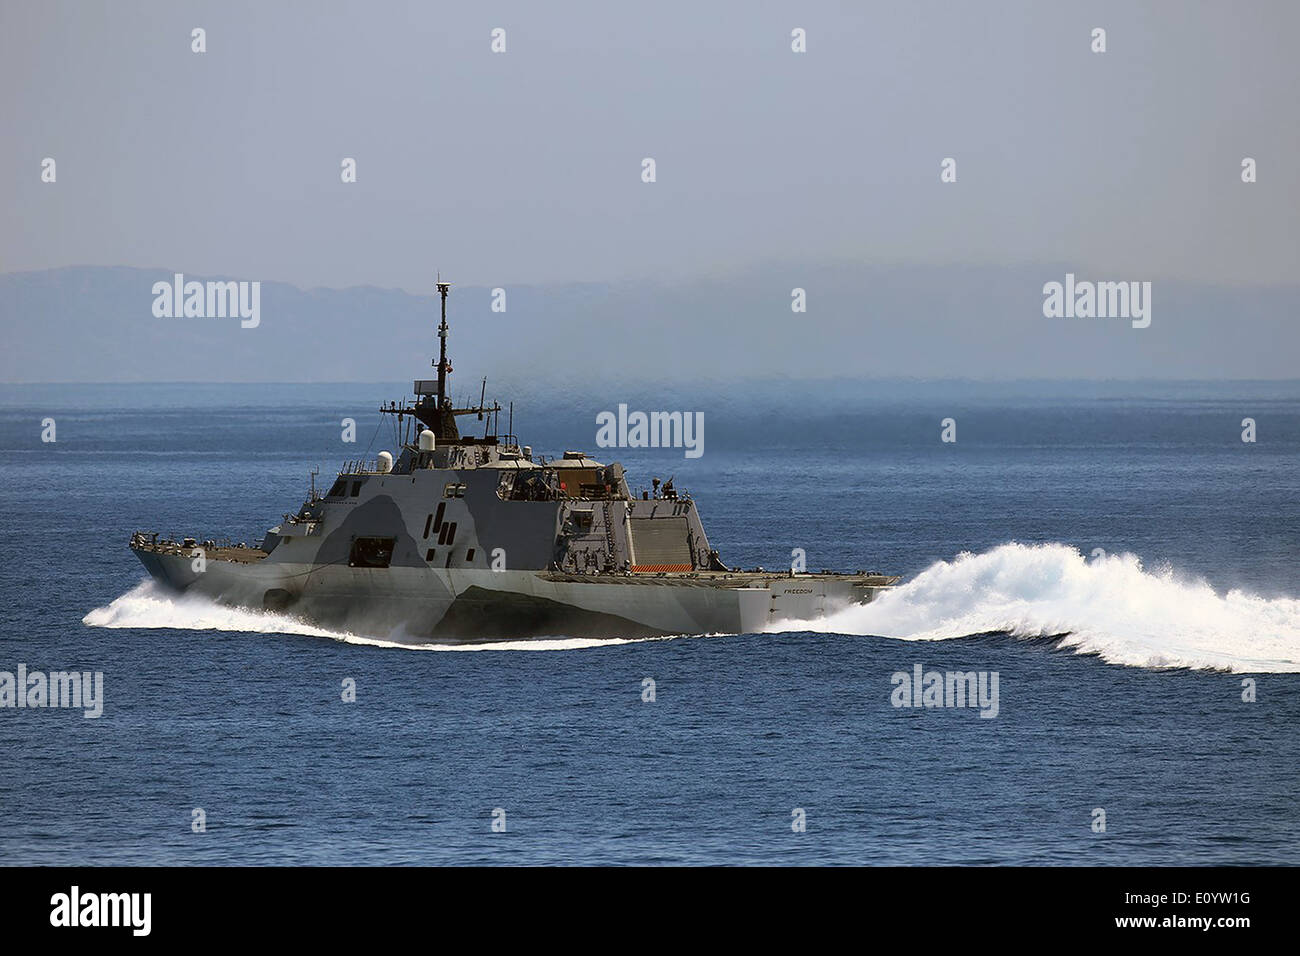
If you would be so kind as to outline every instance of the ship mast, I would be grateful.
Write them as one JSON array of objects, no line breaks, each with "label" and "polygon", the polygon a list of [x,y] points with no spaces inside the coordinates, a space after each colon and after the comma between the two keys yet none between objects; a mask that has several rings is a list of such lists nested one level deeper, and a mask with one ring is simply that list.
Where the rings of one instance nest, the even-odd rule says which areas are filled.
[{"label": "ship mast", "polygon": [[[441,300],[441,315],[438,327],[439,349],[438,358],[432,363],[437,365],[437,380],[416,380],[413,387],[417,400],[414,404],[392,402],[379,408],[382,414],[397,415],[399,423],[408,415],[433,431],[438,444],[459,444],[467,442],[489,442],[486,428],[483,439],[462,438],[456,423],[456,416],[477,413],[481,420],[485,414],[499,413],[500,405],[496,402],[489,408],[485,403],[485,384],[478,407],[456,408],[448,394],[448,376],[452,368],[447,356],[448,323],[447,318],[447,299],[451,283],[442,281],[439,274],[436,284]],[[495,443],[497,436],[490,436]]]},{"label": "ship mast", "polygon": [[440,351],[438,367],[438,398],[440,405],[448,405],[449,401],[446,396],[447,372],[447,354],[446,350],[448,330],[447,319],[447,299],[450,283],[442,282],[439,275],[437,286],[441,299],[441,320],[438,331],[438,336],[440,340]]}]

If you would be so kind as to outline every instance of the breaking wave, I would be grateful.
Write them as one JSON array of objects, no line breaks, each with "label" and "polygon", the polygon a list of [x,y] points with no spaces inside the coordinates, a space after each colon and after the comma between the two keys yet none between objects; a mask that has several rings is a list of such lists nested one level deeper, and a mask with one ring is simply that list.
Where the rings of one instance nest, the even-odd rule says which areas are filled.
[{"label": "breaking wave", "polygon": [[570,650],[635,643],[645,640],[662,640],[668,638],[594,639],[558,636],[476,643],[414,643],[391,633],[386,639],[323,628],[287,614],[231,607],[199,595],[177,594],[162,587],[149,578],[107,605],[90,611],[82,620],[90,627],[142,629],[211,630],[217,631],[285,634],[321,637],[352,644],[415,650],[450,651]]},{"label": "breaking wave", "polygon": [[1106,555],[1088,561],[1077,549],[1061,544],[1026,545],[1012,542],[979,554],[963,553],[951,562],[942,560],[868,605],[855,606],[816,621],[783,622],[768,630],[798,630],[886,637],[914,641],[935,641],[998,632],[1026,638],[1061,637],[1059,646],[1098,656],[1109,663],[1150,668],[1186,667],[1247,672],[1300,672],[1300,601],[1287,598],[1267,599],[1236,589],[1220,595],[1205,581],[1182,578],[1171,570],[1148,571],[1133,554]]}]

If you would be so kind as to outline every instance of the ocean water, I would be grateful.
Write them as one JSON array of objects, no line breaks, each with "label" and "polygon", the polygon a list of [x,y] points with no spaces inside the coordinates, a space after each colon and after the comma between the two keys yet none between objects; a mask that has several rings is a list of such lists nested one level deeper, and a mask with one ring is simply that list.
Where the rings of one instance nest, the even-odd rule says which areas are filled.
[{"label": "ocean water", "polygon": [[[253,541],[301,502],[314,466],[325,485],[340,461],[394,446],[373,410],[403,386],[0,386],[0,592],[3,596],[0,669],[103,671],[103,717],[86,720],[78,710],[0,708],[0,861],[7,863],[329,863],[1236,864],[1300,863],[1300,383],[1036,384],[761,382],[715,391],[600,390],[591,398],[538,385],[515,396],[515,430],[540,453],[576,448],[626,463],[633,485],[668,476],[697,499],[712,543],[731,566],[780,568],[802,547],[811,569],[875,569],[907,576],[886,599],[816,622],[786,622],[774,633],[596,641],[566,638],[466,646],[393,647],[384,634],[338,634],[281,616],[226,609],[157,590],[126,546],[136,528]],[[705,452],[594,448],[594,414],[623,400],[633,408],[705,411]],[[997,672],[997,716],[983,719],[978,709],[893,707],[894,674],[924,670]],[[358,444],[341,443],[341,418],[356,418]],[[956,419],[957,442],[940,442],[941,420]],[[41,442],[42,419],[56,420],[57,442]],[[1257,442],[1240,441],[1245,417],[1256,420]],[[356,702],[341,700],[344,680],[355,681]],[[194,809],[204,810],[206,831],[193,832]]]}]

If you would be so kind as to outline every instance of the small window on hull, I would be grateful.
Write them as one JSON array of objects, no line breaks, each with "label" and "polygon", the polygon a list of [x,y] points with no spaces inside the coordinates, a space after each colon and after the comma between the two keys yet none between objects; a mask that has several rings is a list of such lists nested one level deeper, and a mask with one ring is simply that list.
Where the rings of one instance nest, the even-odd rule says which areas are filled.
[{"label": "small window on hull", "polygon": [[331,487],[326,497],[337,498],[347,496],[347,482],[343,479],[337,479]]},{"label": "small window on hull", "polygon": [[354,481],[351,486],[350,496],[358,498],[362,483],[361,481]]}]

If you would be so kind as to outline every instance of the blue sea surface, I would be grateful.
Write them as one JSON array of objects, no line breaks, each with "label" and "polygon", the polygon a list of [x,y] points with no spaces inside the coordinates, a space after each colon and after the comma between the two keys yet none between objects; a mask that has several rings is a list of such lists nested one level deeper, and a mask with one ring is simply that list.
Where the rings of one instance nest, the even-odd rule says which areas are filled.
[{"label": "blue sea surface", "polygon": [[[626,464],[634,487],[670,476],[697,500],[712,544],[731,566],[780,568],[801,548],[811,569],[873,569],[906,575],[897,603],[783,633],[691,636],[647,641],[550,641],[469,648],[379,646],[174,601],[151,586],[126,542],[136,528],[255,542],[306,496],[311,468],[325,486],[340,462],[394,447],[376,407],[410,385],[0,386],[0,593],[0,669],[103,671],[104,716],[86,720],[78,710],[0,708],[0,862],[15,864],[1294,864],[1300,862],[1300,383],[770,383],[588,397],[540,386],[515,402],[514,428],[537,453],[577,449]],[[593,416],[621,402],[643,409],[704,410],[705,454],[689,460],[680,449],[597,449]],[[998,673],[998,716],[982,719],[977,709],[894,707],[894,673],[924,670]],[[358,443],[340,441],[345,417],[356,418]],[[40,441],[44,418],[56,420],[57,442]],[[955,419],[957,442],[940,441],[943,419]],[[1255,419],[1258,441],[1242,442],[1243,418]]]}]

